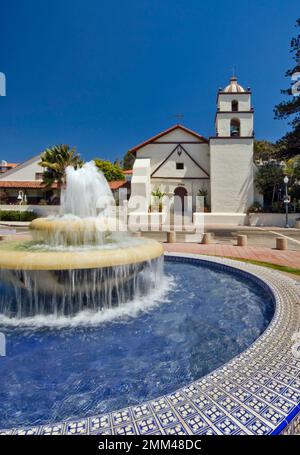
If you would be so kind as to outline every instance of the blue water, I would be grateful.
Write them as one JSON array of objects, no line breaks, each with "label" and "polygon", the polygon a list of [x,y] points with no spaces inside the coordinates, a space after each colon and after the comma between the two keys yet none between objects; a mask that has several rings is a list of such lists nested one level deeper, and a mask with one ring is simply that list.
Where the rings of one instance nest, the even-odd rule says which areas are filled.
[{"label": "blue water", "polygon": [[89,326],[57,327],[47,328],[38,320],[34,328],[17,327],[0,325],[0,330],[7,335],[7,357],[0,357],[0,429],[15,426],[39,424],[98,414],[136,404],[172,391],[212,371],[245,349],[262,333],[272,318],[274,306],[269,293],[253,282],[226,272],[213,270],[207,266],[168,262],[164,265],[169,291],[164,293],[150,306],[145,301],[146,310],[142,312],[143,302],[135,312],[125,311],[115,319],[99,320],[97,324]]}]

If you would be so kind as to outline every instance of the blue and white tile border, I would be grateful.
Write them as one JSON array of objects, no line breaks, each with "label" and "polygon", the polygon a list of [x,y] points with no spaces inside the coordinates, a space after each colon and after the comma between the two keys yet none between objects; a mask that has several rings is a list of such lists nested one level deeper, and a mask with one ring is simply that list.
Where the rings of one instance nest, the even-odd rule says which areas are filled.
[{"label": "blue and white tile border", "polygon": [[292,335],[300,329],[300,283],[273,270],[228,259],[197,255],[176,253],[166,255],[169,260],[184,262],[207,262],[219,269],[225,268],[256,281],[269,290],[275,299],[276,307],[274,317],[266,330],[247,350],[206,376],[172,393],[142,404],[103,415],[46,425],[0,431],[0,434],[36,435],[85,434],[121,435],[134,434],[148,435],[153,434],[171,435],[204,434],[250,434],[254,435],[275,434],[291,434],[300,433],[300,360],[292,356]]}]

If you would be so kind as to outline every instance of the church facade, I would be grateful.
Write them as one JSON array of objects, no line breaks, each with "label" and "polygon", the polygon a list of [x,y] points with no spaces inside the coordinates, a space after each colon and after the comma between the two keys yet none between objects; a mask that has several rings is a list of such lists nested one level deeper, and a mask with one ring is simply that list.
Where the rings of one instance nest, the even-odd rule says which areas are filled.
[{"label": "church facade", "polygon": [[184,202],[185,196],[192,196],[192,200],[196,200],[196,195],[205,195],[207,209],[214,213],[246,213],[256,198],[254,184],[255,166],[253,162],[254,133],[253,128],[253,109],[251,103],[251,91],[239,85],[236,78],[232,77],[229,84],[224,89],[220,89],[217,96],[217,109],[215,119],[216,135],[208,139],[198,133],[178,124],[160,133],[130,150],[136,157],[132,175],[131,190],[132,197],[142,195],[150,201],[152,192],[158,189],[169,196],[180,196]]}]

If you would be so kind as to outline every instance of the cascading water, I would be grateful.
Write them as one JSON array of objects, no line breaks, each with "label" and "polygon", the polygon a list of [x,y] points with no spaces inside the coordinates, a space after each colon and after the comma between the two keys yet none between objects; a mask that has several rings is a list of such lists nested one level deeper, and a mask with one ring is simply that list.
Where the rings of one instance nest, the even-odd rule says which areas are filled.
[{"label": "cascading water", "polygon": [[94,218],[100,215],[106,218],[113,215],[113,209],[115,205],[113,196],[107,181],[102,172],[99,171],[93,162],[89,162],[84,164],[81,168],[77,169],[70,167],[66,168],[66,186],[62,189],[61,198],[61,215],[67,215],[71,214],[80,218]]},{"label": "cascading water", "polygon": [[71,317],[82,311],[89,311],[93,313],[119,306],[129,301],[146,295],[156,288],[163,275],[162,247],[157,242],[130,237],[124,230],[124,226],[118,219],[116,215],[114,199],[108,184],[102,173],[98,171],[94,163],[90,162],[79,169],[67,168],[66,175],[66,186],[62,191],[61,216],[37,219],[32,222],[31,229],[33,236],[33,242],[13,243],[3,244],[1,248],[0,269],[1,292],[0,297],[0,313],[6,318],[19,320],[44,315],[66,316]]},{"label": "cascading water", "polygon": [[153,290],[161,279],[163,266],[161,258],[147,263],[124,265],[107,268],[83,269],[38,271],[18,270],[0,270],[0,281],[5,284],[5,290],[2,283],[0,302],[0,314],[10,318],[30,318],[40,315],[73,316],[83,311],[96,312],[117,307],[136,298],[142,297]]},{"label": "cascading water", "polygon": [[61,195],[60,217],[49,217],[45,223],[44,219],[38,220],[33,223],[33,235],[35,240],[49,246],[64,247],[77,247],[79,246],[89,248],[96,245],[99,246],[124,241],[130,242],[130,238],[122,233],[123,225],[116,215],[116,208],[115,201],[109,186],[102,172],[99,171],[93,162],[88,162],[78,169],[71,167],[66,168],[66,185],[62,188]]}]

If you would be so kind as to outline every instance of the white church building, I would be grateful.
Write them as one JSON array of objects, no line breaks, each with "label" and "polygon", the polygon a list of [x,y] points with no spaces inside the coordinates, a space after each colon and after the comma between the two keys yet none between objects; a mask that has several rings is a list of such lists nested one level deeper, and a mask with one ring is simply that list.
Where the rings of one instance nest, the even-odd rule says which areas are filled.
[{"label": "white church building", "polygon": [[146,211],[151,202],[151,193],[158,189],[169,196],[176,195],[181,197],[184,202],[185,196],[192,196],[193,202],[199,194],[207,194],[206,203],[212,214],[225,217],[242,221],[242,217],[255,200],[260,201],[262,197],[255,191],[254,182],[255,166],[253,160],[254,137],[253,126],[253,109],[251,103],[251,91],[238,84],[236,77],[232,77],[229,84],[224,89],[220,89],[217,95],[217,109],[215,117],[215,135],[208,139],[198,133],[178,124],[164,131],[134,147],[129,151],[137,157],[134,164],[131,185],[131,199],[128,206],[134,211],[135,206],[134,199],[139,196],[145,196],[145,206],[139,211]]},{"label": "white church building", "polygon": [[[163,224],[165,218],[172,219],[166,215],[173,213],[176,200],[181,202],[180,216],[188,210],[188,218],[196,225],[202,222],[209,224],[224,224],[239,225],[248,223],[247,210],[256,201],[262,203],[262,196],[255,190],[254,179],[256,169],[253,159],[254,138],[253,127],[253,109],[251,103],[251,91],[238,84],[236,77],[232,77],[229,84],[217,93],[217,108],[215,118],[215,135],[208,138],[180,124],[175,125],[134,147],[130,151],[135,157],[133,171],[124,172],[126,180],[109,182],[117,200],[122,200],[120,189],[130,195],[128,206],[129,213],[134,220],[136,215],[141,216],[149,223],[149,219],[157,219]],[[55,209],[54,205],[59,203],[59,190],[56,184],[46,191],[42,184],[43,170],[39,164],[40,156],[38,155],[0,174],[0,202],[2,209],[26,203],[39,213],[52,213]],[[159,215],[154,207],[152,193],[157,190],[168,196],[169,206],[159,207]],[[205,196],[205,205],[199,208],[197,196]]]}]

